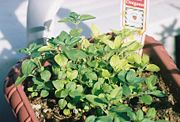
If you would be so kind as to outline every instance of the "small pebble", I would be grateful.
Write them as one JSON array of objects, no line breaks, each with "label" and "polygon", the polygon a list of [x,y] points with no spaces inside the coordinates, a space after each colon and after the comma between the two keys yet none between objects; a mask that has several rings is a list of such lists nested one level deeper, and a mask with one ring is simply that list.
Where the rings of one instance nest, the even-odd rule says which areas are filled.
[{"label": "small pebble", "polygon": [[73,109],[73,113],[78,114],[78,110],[77,109]]},{"label": "small pebble", "polygon": [[41,105],[36,105],[32,104],[32,108],[36,110],[40,110],[41,109]]},{"label": "small pebble", "polygon": [[51,112],[51,109],[44,109],[43,111],[44,113]]},{"label": "small pebble", "polygon": [[147,113],[148,110],[146,106],[143,106],[142,108],[143,112]]}]

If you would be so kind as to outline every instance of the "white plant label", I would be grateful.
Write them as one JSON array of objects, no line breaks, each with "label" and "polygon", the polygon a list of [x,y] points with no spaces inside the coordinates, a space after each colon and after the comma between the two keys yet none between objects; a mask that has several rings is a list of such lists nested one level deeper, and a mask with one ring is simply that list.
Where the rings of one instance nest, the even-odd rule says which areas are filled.
[{"label": "white plant label", "polygon": [[148,0],[122,0],[122,15],[121,19],[122,27],[125,28],[137,30],[137,35],[136,33],[134,37],[138,42],[142,42],[140,43],[144,44],[145,34],[147,26],[148,10]]}]

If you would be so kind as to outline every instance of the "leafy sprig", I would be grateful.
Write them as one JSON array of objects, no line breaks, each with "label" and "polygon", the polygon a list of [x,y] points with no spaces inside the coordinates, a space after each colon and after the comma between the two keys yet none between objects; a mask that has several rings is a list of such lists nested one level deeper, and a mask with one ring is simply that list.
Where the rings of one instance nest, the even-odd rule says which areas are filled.
[{"label": "leafy sprig", "polygon": [[95,17],[91,15],[85,14],[83,14],[81,15],[75,12],[71,12],[68,17],[66,17],[59,21],[59,22],[63,22],[70,23],[75,25],[75,29],[74,27],[70,32],[71,35],[73,36],[77,36],[81,34],[83,30],[81,30],[83,29],[78,26],[83,22],[91,19],[95,19]]}]

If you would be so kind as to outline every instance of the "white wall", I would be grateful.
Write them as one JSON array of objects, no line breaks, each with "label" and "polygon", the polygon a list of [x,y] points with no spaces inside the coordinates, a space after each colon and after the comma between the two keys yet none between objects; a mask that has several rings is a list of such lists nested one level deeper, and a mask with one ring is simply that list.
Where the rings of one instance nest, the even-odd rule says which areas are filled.
[{"label": "white wall", "polygon": [[[26,18],[27,6],[28,0],[0,0],[0,72],[1,70],[0,77],[0,118],[1,122],[13,122],[15,121],[5,101],[3,94],[3,80],[8,72],[11,66],[18,60],[23,56],[17,53],[18,49],[26,46]],[[86,29],[85,31],[85,35],[88,35],[89,31],[90,31],[88,25],[94,23],[104,32],[109,32],[111,28],[118,29],[121,27],[119,22],[120,18],[120,0],[76,0],[76,2],[73,0],[65,0],[64,4],[59,10],[54,20],[57,20],[63,17],[71,11],[76,11],[80,13],[88,13],[94,15],[98,19],[89,21],[81,26]],[[150,13],[150,19],[148,33],[153,36],[157,39],[163,41],[167,47],[171,55],[173,55],[173,38],[180,30],[180,0],[151,0]],[[64,24],[60,24],[55,21],[55,33],[51,34],[56,36],[62,29],[68,30],[72,26]]]}]

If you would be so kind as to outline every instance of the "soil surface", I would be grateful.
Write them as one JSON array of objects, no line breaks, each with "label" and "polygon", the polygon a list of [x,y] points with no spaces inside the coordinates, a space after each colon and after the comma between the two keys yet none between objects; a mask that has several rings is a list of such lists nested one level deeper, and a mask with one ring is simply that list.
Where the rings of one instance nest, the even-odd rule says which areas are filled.
[{"label": "soil surface", "polygon": [[[69,117],[62,116],[62,111],[59,109],[58,104],[56,99],[51,98],[45,99],[43,97],[43,99],[39,97],[33,98],[29,96],[28,97],[29,99],[37,117],[40,121],[41,122],[79,122],[83,122],[83,121],[85,118],[86,117],[78,118],[73,117],[75,116]],[[180,108],[178,107],[180,103],[176,101],[172,94],[171,93],[169,88],[163,81],[161,77],[159,79],[158,88],[166,92],[166,97],[160,98],[154,98],[155,100],[151,106],[151,107],[155,107],[156,111],[157,109],[157,114],[156,119],[162,119],[166,120],[170,122],[180,122]],[[134,108],[135,106],[135,109],[142,107],[142,110],[146,111],[146,106],[137,106],[133,105]]]},{"label": "soil surface", "polygon": [[165,83],[165,81],[164,83],[161,77],[159,83],[159,85],[158,83],[160,89],[166,92],[167,96],[166,94],[166,97],[161,98],[157,99],[155,103],[151,106],[155,107],[158,112],[157,113],[157,118],[162,119],[164,119],[170,122],[180,122],[180,101],[176,101],[176,100],[173,95],[170,91],[170,89]]}]

